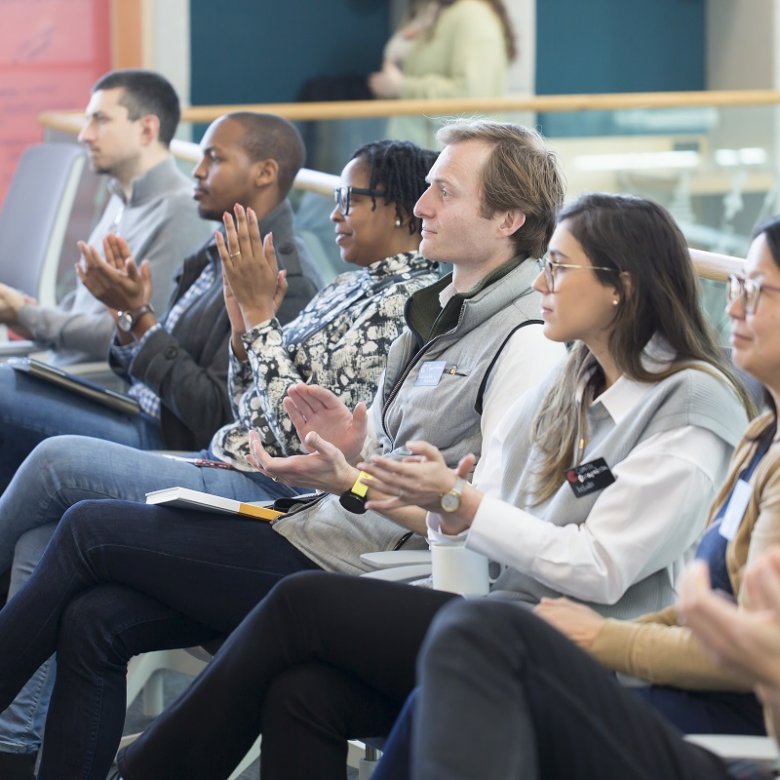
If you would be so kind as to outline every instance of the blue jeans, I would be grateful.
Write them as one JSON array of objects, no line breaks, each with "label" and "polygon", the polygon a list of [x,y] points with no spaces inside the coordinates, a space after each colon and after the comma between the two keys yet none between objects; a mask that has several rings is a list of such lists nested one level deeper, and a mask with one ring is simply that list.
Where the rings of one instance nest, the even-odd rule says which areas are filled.
[{"label": "blue jeans", "polygon": [[126,665],[130,657],[141,652],[200,644],[229,634],[278,581],[290,573],[318,568],[267,523],[227,515],[185,511],[130,502],[84,501],[66,511],[33,575],[0,612],[0,711],[7,707],[37,668],[56,650],[58,661],[38,779],[104,780],[121,735],[125,715]]},{"label": "blue jeans", "polygon": [[[0,572],[6,571],[13,564],[10,597],[20,589],[40,559],[57,522],[69,507],[82,500],[112,498],[144,501],[145,492],[178,485],[245,501],[260,500],[295,494],[297,490],[274,482],[260,474],[213,468],[199,467],[157,454],[91,438],[74,436],[60,436],[42,441],[24,462],[0,499]],[[14,703],[0,715],[0,752],[33,753],[39,749],[41,732],[49,701],[53,676],[51,664],[47,662],[30,680]]]},{"label": "blue jeans", "polygon": [[130,415],[119,412],[13,369],[6,365],[0,365],[0,493],[6,488],[18,467],[38,443],[49,437],[64,434],[79,434],[107,440],[142,449],[164,449],[159,421],[144,414]]}]

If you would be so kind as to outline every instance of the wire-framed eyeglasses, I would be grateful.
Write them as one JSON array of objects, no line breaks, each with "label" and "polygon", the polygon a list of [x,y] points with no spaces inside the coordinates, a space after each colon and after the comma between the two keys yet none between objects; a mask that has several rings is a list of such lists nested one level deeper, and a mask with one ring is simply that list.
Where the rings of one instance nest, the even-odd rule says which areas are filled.
[{"label": "wire-framed eyeglasses", "polygon": [[556,273],[558,269],[578,269],[597,270],[620,273],[619,269],[600,266],[581,265],[575,264],[560,263],[552,260],[548,255],[537,260],[538,268],[544,273],[545,282],[546,286],[551,293],[555,292],[555,283]]},{"label": "wire-framed eyeglasses", "polygon": [[758,279],[748,278],[740,274],[729,274],[726,290],[727,294],[727,301],[730,303],[741,298],[746,314],[755,314],[757,306],[762,290],[767,290],[776,292],[780,292],[780,287],[768,284]]},{"label": "wire-framed eyeglasses", "polygon": [[385,195],[384,191],[361,188],[350,186],[341,186],[334,188],[334,200],[336,205],[343,215],[346,216],[349,214],[351,203],[351,195],[361,195],[370,196],[373,198]]}]

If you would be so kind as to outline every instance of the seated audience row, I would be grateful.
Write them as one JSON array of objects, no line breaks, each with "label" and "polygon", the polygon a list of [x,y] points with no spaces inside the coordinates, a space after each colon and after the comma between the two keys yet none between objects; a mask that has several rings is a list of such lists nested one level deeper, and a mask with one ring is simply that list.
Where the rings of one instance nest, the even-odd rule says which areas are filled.
[{"label": "seated audience row", "polygon": [[[697,303],[695,277],[684,241],[668,213],[648,201],[618,196],[586,196],[564,210],[551,240],[548,261],[533,283],[542,296],[544,331],[552,339],[577,342],[562,368],[539,387],[526,392],[505,415],[478,466],[473,485],[458,483],[474,463],[468,455],[453,469],[428,442],[406,441],[412,454],[402,461],[377,456],[359,466],[371,476],[369,506],[390,511],[412,504],[429,510],[427,525],[433,538],[464,535],[466,545],[508,565],[492,592],[510,613],[525,611],[516,602],[532,603],[554,591],[589,601],[604,614],[633,616],[672,599],[673,575],[681,569],[685,552],[703,529],[706,509],[726,471],[730,451],[745,426],[747,401],[710,337]],[[262,732],[261,771],[266,778],[305,778],[315,765],[321,778],[343,776],[347,739],[387,734],[415,680],[415,660],[431,620],[456,596],[412,586],[310,572],[286,579],[244,620],[193,687],[118,758],[124,780],[156,776],[224,778]],[[266,472],[283,477],[285,462],[259,455]],[[469,691],[468,675],[455,656],[449,661]],[[459,496],[455,506],[441,499],[454,489]],[[494,602],[469,601],[476,611]],[[408,777],[408,768],[390,776]]]},{"label": "seated audience row", "polygon": [[[236,205],[236,222],[225,213],[225,237],[218,233],[213,243],[210,286],[220,295],[206,312],[195,307],[197,335],[207,343],[214,332],[227,359],[228,343],[210,323],[224,321],[230,329],[229,393],[235,420],[216,431],[208,450],[178,460],[105,441],[73,436],[48,438],[30,455],[0,499],[0,571],[9,566],[16,547],[11,595],[19,589],[42,554],[56,522],[68,506],[82,499],[111,497],[141,500],[149,490],[179,485],[247,500],[261,499],[295,492],[258,474],[247,461],[249,430],[261,430],[265,444],[275,453],[297,452],[301,446],[281,406],[289,385],[308,380],[330,388],[351,406],[371,400],[384,366],[386,352],[402,329],[404,305],[410,294],[437,280],[436,266],[419,255],[420,221],[411,213],[436,155],[406,142],[383,141],[360,148],[344,171],[339,203],[332,214],[344,259],[361,269],[342,275],[315,296],[296,319],[282,327],[274,314],[284,293],[284,276],[279,277],[270,233],[261,244],[257,214]],[[37,753],[53,676],[47,663],[35,675],[12,707],[0,717],[0,743],[8,752]],[[229,117],[214,124],[204,138],[204,168],[234,167],[232,178],[251,186],[252,176],[239,150],[245,121]],[[170,366],[163,383],[189,402],[191,415],[206,418],[210,398],[178,367]],[[220,173],[215,173],[200,208],[230,202],[231,193],[219,192]],[[291,124],[271,116],[276,135],[298,137]],[[246,122],[268,128],[269,117],[250,118]],[[46,496],[31,512],[29,495]],[[252,145],[263,139],[260,131]]]},{"label": "seated audience row", "polygon": [[[375,453],[399,451],[407,438],[431,438],[455,463],[470,450],[478,450],[484,427],[488,433],[518,391],[537,383],[560,358],[562,348],[545,339],[538,321],[532,321],[540,302],[529,286],[536,273],[533,259],[545,250],[563,194],[556,163],[536,133],[520,128],[489,123],[452,127],[450,142],[429,173],[431,183],[414,210],[427,227],[420,250],[426,257],[451,260],[454,274],[412,295],[405,314],[409,328],[390,348],[387,370],[372,410]],[[229,633],[281,576],[304,569],[319,568],[357,573],[365,569],[360,553],[396,547],[405,540],[419,548],[425,540],[377,513],[364,514],[359,524],[333,494],[270,525],[205,514],[195,519],[185,513],[139,504],[80,504],[79,509],[97,509],[95,533],[126,531],[129,537],[119,545],[138,559],[129,567],[164,591],[153,595],[140,581],[123,586],[127,604],[111,584],[108,602],[102,587],[89,587],[81,575],[56,576],[61,609],[78,609],[86,618],[55,620],[36,644],[45,655],[23,654],[31,666],[17,672],[7,666],[6,693],[21,683],[57,648],[57,680],[47,723],[40,774],[104,772],[113,755],[124,719],[124,664],[111,662],[111,681],[102,678],[107,667],[97,662],[95,677],[70,674],[69,652],[57,638],[60,624],[74,640],[96,630],[108,641],[95,637],[94,651],[111,649],[125,656],[159,647],[202,642]],[[51,573],[43,560],[28,584],[10,599],[0,618],[15,624],[15,612],[40,623],[41,610],[27,599],[50,598],[35,582]],[[84,473],[87,459],[108,471],[107,448],[115,445],[63,437],[70,446],[69,468]],[[25,477],[30,486],[18,495],[50,492],[42,484],[60,465],[45,466],[34,454],[24,463],[3,501]],[[355,205],[354,223],[371,217],[374,195],[358,192],[364,199]],[[62,717],[62,708],[77,703],[82,714],[95,708],[94,717]],[[249,226],[238,223],[238,235],[228,230],[229,255],[240,248],[234,243]],[[339,493],[353,487],[356,472],[348,465]],[[69,510],[54,535],[70,537]],[[135,627],[117,643],[108,636],[130,625]],[[74,559],[58,555],[54,541],[50,556],[70,567]],[[358,189],[369,188],[368,171],[360,171],[367,178],[350,182]],[[357,405],[355,426],[365,425],[365,409]],[[453,411],[442,425],[437,411],[445,406]],[[79,694],[67,689],[78,679],[85,687]],[[422,530],[417,513],[411,513],[410,526]],[[60,505],[74,499],[73,490],[65,490]],[[314,451],[318,441],[311,434],[306,443]],[[271,491],[278,485],[260,473]],[[167,618],[159,609],[170,598]],[[91,667],[80,647],[75,653]],[[13,629],[23,644],[25,631]],[[126,475],[137,470],[112,468]],[[299,484],[317,481],[313,474]]]},{"label": "seated audience row", "polygon": [[[262,238],[256,211],[237,204],[214,239],[230,332],[230,390],[237,422],[219,430],[197,464],[83,437],[59,437],[42,443],[24,463],[0,500],[0,552],[9,564],[16,545],[16,593],[0,615],[0,735],[45,713],[54,650],[59,662],[38,777],[105,777],[122,731],[126,661],[136,653],[221,639],[239,626],[193,689],[118,760],[122,777],[226,777],[260,731],[264,734],[263,777],[343,776],[347,738],[386,735],[414,684],[414,662],[430,622],[456,596],[344,576],[365,571],[361,553],[434,542],[463,544],[505,565],[489,600],[472,606],[528,615],[516,602],[528,604],[583,644],[609,631],[633,651],[645,636],[672,647],[683,657],[693,639],[670,633],[674,611],[649,619],[661,633],[624,633],[621,620],[669,605],[684,557],[704,529],[705,513],[753,407],[703,321],[685,242],[667,212],[647,200],[622,196],[585,196],[559,214],[563,187],[554,159],[536,134],[514,125],[471,121],[445,127],[441,156],[389,141],[362,147],[344,170],[333,217],[343,258],[369,268],[339,278],[283,330],[275,314],[286,288],[270,234]],[[145,491],[175,483],[248,499],[292,495],[312,486],[323,494],[269,524],[116,501],[79,499],[141,497]],[[759,535],[758,508],[748,522],[750,488],[725,488],[713,511],[716,524],[699,547],[731,587],[746,559],[774,538]],[[105,299],[120,288],[149,296],[148,270],[117,237],[107,239],[106,262],[85,244],[82,281]],[[411,703],[379,773],[408,777]],[[38,736],[28,728],[0,759],[20,777],[31,777]],[[760,291],[775,289],[752,278],[731,282],[731,318],[754,316]],[[748,485],[761,471],[770,444],[756,450],[728,479]],[[381,325],[365,321],[360,299],[370,291],[383,305],[397,296]],[[756,701],[738,693],[739,714],[756,729]],[[452,262],[453,275],[433,284],[432,260]],[[231,115],[209,129],[246,127],[253,115]],[[707,699],[707,715],[734,706],[725,694]],[[685,709],[670,693],[653,690],[652,703],[673,701],[666,714]],[[337,345],[320,336],[346,318]],[[154,335],[160,326],[141,311],[139,328]],[[405,300],[406,329],[389,348]],[[387,355],[387,364],[369,415],[365,409]],[[384,265],[380,291],[364,281]],[[45,495],[45,505],[30,513],[29,496]],[[701,723],[704,710],[690,709],[691,722]],[[363,619],[380,612],[379,629]],[[558,368],[565,342],[574,345]],[[256,181],[269,174],[261,159]]]}]

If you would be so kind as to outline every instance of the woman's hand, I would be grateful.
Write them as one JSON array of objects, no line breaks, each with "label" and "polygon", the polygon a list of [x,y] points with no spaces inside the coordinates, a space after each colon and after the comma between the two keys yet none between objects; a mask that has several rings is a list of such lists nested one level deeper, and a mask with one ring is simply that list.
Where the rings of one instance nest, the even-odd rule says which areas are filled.
[{"label": "woman's hand", "polygon": [[370,90],[377,98],[384,99],[392,99],[400,97],[404,77],[402,72],[396,64],[390,61],[385,61],[381,71],[375,72],[369,75],[367,82]]},{"label": "woman's hand", "polygon": [[336,494],[340,494],[350,489],[358,476],[358,470],[349,465],[339,449],[315,433],[310,433],[306,439],[306,445],[309,450],[309,454],[284,457],[273,457],[264,449],[260,434],[255,430],[249,432],[249,438],[251,454],[249,460],[259,471],[274,480],[289,485],[312,488]]},{"label": "woman's hand", "polygon": [[352,413],[332,391],[318,385],[309,385],[300,383],[290,387],[283,403],[284,408],[295,428],[301,442],[307,443],[309,435],[314,432],[340,450],[348,462],[353,464],[359,459],[367,432],[367,411],[364,403],[359,402]]},{"label": "woman's hand", "polygon": [[79,278],[95,298],[99,300],[110,309],[118,311],[129,311],[139,308],[150,301],[152,296],[152,283],[149,262],[145,259],[138,267],[125,240],[118,235],[108,234],[103,241],[104,254],[105,260],[101,258],[96,249],[85,242],[79,240],[78,244],[83,260],[75,265]]},{"label": "woman's hand", "polygon": [[757,559],[744,572],[743,583],[749,608],[740,608],[711,590],[707,565],[702,561],[693,561],[680,578],[678,609],[681,618],[716,662],[744,677],[756,686],[757,693],[768,701],[780,697],[780,551],[773,550]]},{"label": "woman's hand", "polygon": [[456,469],[449,469],[440,452],[435,446],[423,441],[410,441],[405,444],[411,455],[400,459],[375,455],[370,457],[368,462],[358,464],[358,468],[372,475],[371,487],[386,495],[385,499],[369,501],[366,507],[380,511],[392,510],[406,506],[419,506],[432,512],[441,512],[441,496],[452,489],[458,477],[466,478],[472,469],[475,461],[474,456],[468,455],[461,459]]},{"label": "woman's hand", "polygon": [[536,614],[564,634],[577,645],[585,650],[590,650],[606,618],[587,606],[572,601],[566,598],[545,598],[533,609]]},{"label": "woman's hand", "polygon": [[219,232],[214,235],[222,263],[223,274],[231,289],[242,314],[245,330],[274,317],[287,289],[286,273],[278,270],[272,234],[268,234],[261,241],[257,216],[252,209],[245,210],[239,203],[234,207],[235,219],[227,212],[223,215],[226,237]]}]

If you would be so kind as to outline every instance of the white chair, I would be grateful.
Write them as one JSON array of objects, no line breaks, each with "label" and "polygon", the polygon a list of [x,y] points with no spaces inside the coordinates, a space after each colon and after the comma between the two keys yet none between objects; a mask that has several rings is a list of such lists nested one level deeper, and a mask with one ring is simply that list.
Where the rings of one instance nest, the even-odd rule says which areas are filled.
[{"label": "white chair", "polygon": [[770,737],[734,735],[704,734],[688,734],[685,739],[704,748],[726,760],[746,759],[768,768],[775,769],[780,769],[780,754],[776,741]]},{"label": "white chair", "polygon": [[[143,713],[153,718],[164,710],[163,685],[162,671],[171,671],[195,677],[203,670],[210,660],[211,654],[201,647],[156,651],[133,657],[128,665],[127,680],[127,706],[130,706],[139,694],[143,694]],[[233,780],[259,758],[261,737],[255,743],[232,773],[229,780]],[[131,734],[121,738],[120,748],[130,745],[140,734]]]}]

